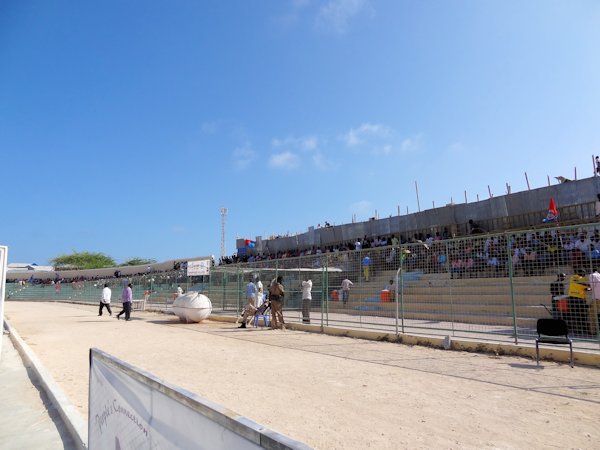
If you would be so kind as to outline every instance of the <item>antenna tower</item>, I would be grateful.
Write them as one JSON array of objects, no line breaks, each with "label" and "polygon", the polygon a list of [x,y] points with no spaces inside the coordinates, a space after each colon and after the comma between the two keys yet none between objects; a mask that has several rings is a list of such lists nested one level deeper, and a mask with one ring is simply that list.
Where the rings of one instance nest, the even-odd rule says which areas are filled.
[{"label": "antenna tower", "polygon": [[227,208],[222,208],[220,209],[221,219],[221,258],[223,258],[226,256],[225,237],[225,229],[226,217],[228,212]]}]

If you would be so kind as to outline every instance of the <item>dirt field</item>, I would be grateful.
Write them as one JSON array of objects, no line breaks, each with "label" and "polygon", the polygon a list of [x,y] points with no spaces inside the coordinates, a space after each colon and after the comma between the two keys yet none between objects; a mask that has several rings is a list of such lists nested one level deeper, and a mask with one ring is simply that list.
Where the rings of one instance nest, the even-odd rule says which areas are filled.
[{"label": "dirt field", "polygon": [[126,322],[106,315],[97,317],[97,307],[69,304],[5,302],[5,316],[36,354],[84,417],[87,413],[88,373],[88,349],[97,347],[153,374],[220,404],[270,428],[319,449],[433,449],[497,449],[600,448],[600,369],[544,362],[539,370],[532,360],[504,356],[500,357],[338,337],[289,330],[237,329],[234,324],[209,321],[201,324],[180,324],[176,317],[148,312],[134,312],[132,321]]}]

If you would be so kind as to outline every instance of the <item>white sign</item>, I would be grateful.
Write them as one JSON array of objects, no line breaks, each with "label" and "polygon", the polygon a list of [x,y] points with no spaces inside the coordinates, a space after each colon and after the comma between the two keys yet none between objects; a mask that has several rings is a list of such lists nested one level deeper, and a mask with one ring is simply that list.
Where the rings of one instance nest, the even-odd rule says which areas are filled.
[{"label": "white sign", "polygon": [[207,259],[208,260],[190,261],[187,262],[187,275],[190,276],[210,275],[211,260]]},{"label": "white sign", "polygon": [[[191,393],[171,387],[150,375],[96,349],[91,349],[90,368],[89,401],[88,450],[113,449],[252,449],[256,450],[262,448],[258,443],[249,440],[224,425],[229,418],[224,418],[222,413],[215,409],[206,400],[201,404]],[[248,427],[236,422],[240,429]]]}]

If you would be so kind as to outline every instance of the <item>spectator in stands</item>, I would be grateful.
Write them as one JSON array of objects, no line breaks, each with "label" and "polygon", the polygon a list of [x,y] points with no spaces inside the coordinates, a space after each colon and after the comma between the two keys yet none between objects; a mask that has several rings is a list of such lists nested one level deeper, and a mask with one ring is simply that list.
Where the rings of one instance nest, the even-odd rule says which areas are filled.
[{"label": "spectator in stands", "polygon": [[132,290],[132,284],[130,283],[122,290],[122,297],[123,309],[116,315],[117,319],[120,319],[121,314],[125,314],[125,321],[130,321],[131,320],[130,316],[131,312],[132,300],[133,295]]},{"label": "spectator in stands", "polygon": [[468,223],[469,225],[469,230],[470,234],[480,234],[484,233],[484,231],[482,227],[477,223],[472,220],[474,219],[469,219]]},{"label": "spectator in stands", "polygon": [[462,278],[462,277],[464,270],[464,263],[459,254],[452,260],[451,265],[451,279],[455,279],[454,278],[456,274],[457,278]]},{"label": "spectator in stands", "polygon": [[590,241],[584,233],[581,233],[578,241],[575,242],[574,247],[582,252],[582,253],[587,255],[590,250]]},{"label": "spectator in stands", "polygon": [[442,234],[442,239],[447,240],[445,239],[450,239],[450,234],[447,227],[445,227]]},{"label": "spectator in stands", "polygon": [[362,260],[361,264],[363,271],[364,280],[367,282],[369,281],[369,275],[371,263],[371,259],[369,255],[367,253]]},{"label": "spectator in stands", "polygon": [[533,249],[528,246],[525,250],[525,253],[523,257],[523,267],[525,276],[531,276],[535,275],[536,270],[536,266],[537,252]]},{"label": "spectator in stands", "polygon": [[110,307],[111,295],[111,290],[108,286],[108,283],[105,283],[101,293],[101,296],[99,308],[99,312],[98,316],[102,316],[104,306],[107,310],[108,311],[110,316],[112,316],[112,312]]},{"label": "spectator in stands", "polygon": [[357,239],[357,240],[354,245],[356,251],[360,251],[362,248],[362,244],[360,239]]},{"label": "spectator in stands", "polygon": [[302,309],[303,323],[310,324],[310,310],[312,299],[312,293],[311,295],[312,287],[312,281],[307,273],[303,282],[302,280]]},{"label": "spectator in stands", "polygon": [[272,282],[269,288],[269,298],[271,306],[272,315],[271,326],[272,329],[285,328],[285,324],[282,310],[283,308],[283,302],[285,291],[283,284],[283,276],[278,276],[276,280],[272,281]]}]

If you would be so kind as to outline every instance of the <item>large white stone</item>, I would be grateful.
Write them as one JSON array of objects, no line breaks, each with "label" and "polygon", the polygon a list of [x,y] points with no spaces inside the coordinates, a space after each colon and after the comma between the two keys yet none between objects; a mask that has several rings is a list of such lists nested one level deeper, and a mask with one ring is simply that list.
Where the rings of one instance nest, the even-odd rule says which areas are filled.
[{"label": "large white stone", "polygon": [[183,321],[187,323],[192,322],[199,322],[208,318],[212,311],[212,303],[208,297],[195,291],[191,291],[176,298],[172,307],[173,312]]}]

